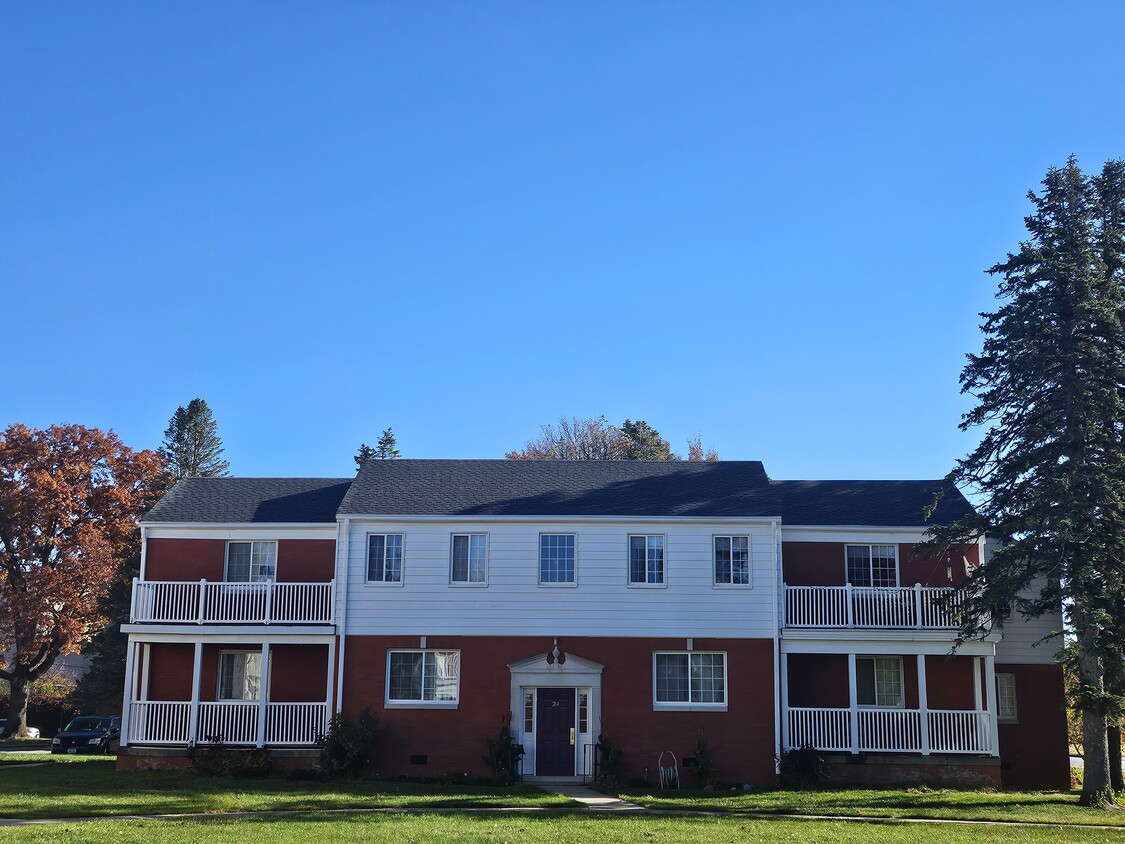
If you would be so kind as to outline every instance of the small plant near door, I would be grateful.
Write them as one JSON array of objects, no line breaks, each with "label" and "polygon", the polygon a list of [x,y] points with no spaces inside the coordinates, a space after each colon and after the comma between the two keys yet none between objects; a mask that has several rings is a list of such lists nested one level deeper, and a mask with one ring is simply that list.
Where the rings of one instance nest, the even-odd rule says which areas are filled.
[{"label": "small plant near door", "polygon": [[613,742],[602,734],[599,734],[596,747],[598,765],[596,783],[610,787],[616,787],[618,783],[618,774],[622,761],[622,750],[616,747]]},{"label": "small plant near door", "polygon": [[524,747],[515,741],[510,729],[510,714],[502,722],[498,737],[494,739],[490,737],[486,737],[487,754],[481,757],[491,771],[493,780],[499,784],[508,785],[516,781],[519,775],[519,764],[524,755]]},{"label": "small plant near door", "polygon": [[701,734],[697,742],[694,758],[686,760],[689,768],[697,780],[699,786],[703,788],[714,788],[716,783],[714,768],[709,744],[705,736]]}]

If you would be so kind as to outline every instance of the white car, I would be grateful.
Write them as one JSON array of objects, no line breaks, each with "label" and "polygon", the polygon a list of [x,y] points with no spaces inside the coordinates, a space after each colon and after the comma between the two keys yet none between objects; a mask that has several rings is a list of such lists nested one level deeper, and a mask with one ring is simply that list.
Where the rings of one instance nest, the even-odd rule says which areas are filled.
[{"label": "white car", "polygon": [[[37,739],[41,737],[39,728],[29,726],[27,729],[27,737]],[[6,719],[0,719],[0,731],[1,733],[6,725]]]}]

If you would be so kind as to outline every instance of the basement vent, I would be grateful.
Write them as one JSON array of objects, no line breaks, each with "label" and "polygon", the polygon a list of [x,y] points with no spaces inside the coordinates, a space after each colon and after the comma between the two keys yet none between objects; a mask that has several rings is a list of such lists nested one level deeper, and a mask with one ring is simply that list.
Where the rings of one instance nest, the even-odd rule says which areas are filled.
[{"label": "basement vent", "polygon": [[410,765],[428,765],[428,755],[420,754],[410,755]]},{"label": "basement vent", "polygon": [[696,762],[695,757],[684,757],[681,762],[681,767],[689,769],[693,768]]}]

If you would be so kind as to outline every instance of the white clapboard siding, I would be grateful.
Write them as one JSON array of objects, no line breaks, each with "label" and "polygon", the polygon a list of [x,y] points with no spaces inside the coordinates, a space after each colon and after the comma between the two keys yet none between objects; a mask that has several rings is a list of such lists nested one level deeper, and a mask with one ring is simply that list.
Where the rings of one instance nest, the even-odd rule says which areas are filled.
[{"label": "white clapboard siding", "polygon": [[[769,522],[666,521],[658,524],[600,521],[560,523],[519,522],[482,520],[470,523],[429,521],[381,523],[352,520],[348,559],[347,626],[348,634],[451,635],[652,636],[757,638],[773,636],[773,547]],[[751,585],[745,588],[713,585],[713,535],[749,535],[751,539]],[[451,534],[485,532],[488,536],[488,586],[450,584]],[[575,533],[577,586],[539,585],[539,533]],[[665,587],[629,587],[628,582],[628,535],[660,534],[665,536]],[[403,584],[365,584],[367,538],[368,533],[404,533]]]}]

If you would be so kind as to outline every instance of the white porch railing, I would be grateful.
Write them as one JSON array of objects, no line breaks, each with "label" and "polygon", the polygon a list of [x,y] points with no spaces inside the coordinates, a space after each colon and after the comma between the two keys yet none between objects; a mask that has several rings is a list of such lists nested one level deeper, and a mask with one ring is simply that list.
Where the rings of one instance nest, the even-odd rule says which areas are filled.
[{"label": "white porch railing", "polygon": [[790,627],[823,628],[890,628],[957,629],[955,617],[962,600],[956,590],[946,587],[926,587],[916,584],[912,587],[856,587],[849,584],[845,586],[784,586],[785,624]]},{"label": "white porch railing", "polygon": [[[192,704],[187,702],[141,701],[130,703],[128,744],[191,745],[190,729]],[[260,703],[256,701],[199,702],[198,719],[194,743],[204,744],[214,742],[232,745],[254,745],[258,744]],[[328,709],[326,703],[267,702],[264,744],[282,746],[314,745],[326,727]]]},{"label": "white porch railing", "polygon": [[[856,712],[858,731],[854,747],[852,741],[851,710],[844,708],[791,708],[787,712],[787,748],[810,746],[826,751],[937,753],[963,753],[986,754],[991,752],[991,721],[989,712],[981,710],[935,710],[875,709],[858,708]],[[924,719],[927,726],[928,748],[923,748],[921,730]]]},{"label": "white porch railing", "polygon": [[209,582],[205,580],[186,582],[162,581],[145,581],[134,578],[131,619],[132,623],[255,624],[333,624],[335,587],[334,581],[314,583],[238,582]]}]

